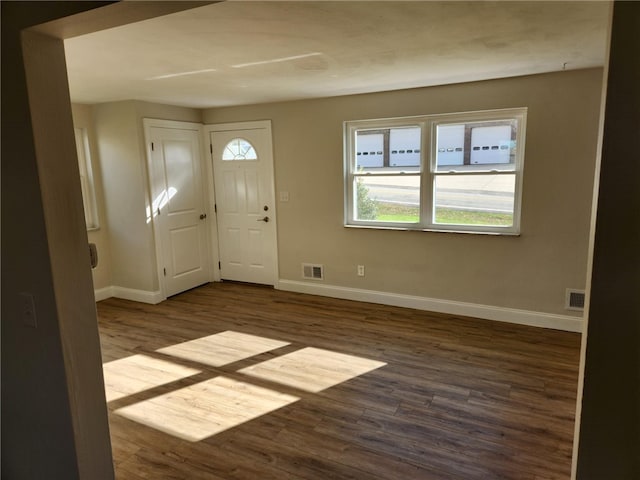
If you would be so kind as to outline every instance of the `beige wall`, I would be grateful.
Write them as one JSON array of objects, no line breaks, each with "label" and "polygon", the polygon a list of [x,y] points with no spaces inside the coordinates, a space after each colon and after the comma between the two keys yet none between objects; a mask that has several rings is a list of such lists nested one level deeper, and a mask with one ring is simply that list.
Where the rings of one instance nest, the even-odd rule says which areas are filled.
[{"label": "beige wall", "polygon": [[108,287],[112,285],[111,274],[111,260],[109,240],[108,221],[107,221],[101,172],[95,131],[92,113],[92,107],[88,105],[76,104],[72,104],[72,110],[74,127],[86,129],[88,139],[93,175],[95,195],[98,218],[98,228],[87,231],[89,242],[96,244],[98,252],[99,258],[98,266],[92,270],[94,289],[98,290]]},{"label": "beige wall", "polygon": [[100,161],[100,170],[103,181],[106,217],[110,241],[111,259],[111,285],[123,288],[151,292],[159,290],[152,223],[147,222],[147,209],[150,203],[142,118],[155,118],[195,122],[201,122],[201,111],[194,109],[161,105],[137,101],[123,101],[96,105],[92,107]]},{"label": "beige wall", "polygon": [[[325,284],[337,286],[557,314],[580,315],[564,309],[565,288],[585,288],[588,235],[602,72],[601,68],[465,84],[304,101],[215,109],[205,111],[133,101],[117,102],[73,109],[76,119],[86,119],[88,109],[93,113],[97,138],[105,202],[101,223],[109,237],[111,261],[102,267],[109,267],[111,285],[150,292],[158,290],[153,230],[145,212],[150,200],[142,118],[154,118],[210,123],[271,119],[273,127],[276,190],[289,192],[290,202],[278,203],[279,270],[281,279],[301,281],[301,262],[322,263],[325,267]],[[343,224],[343,186],[342,123],[347,120],[517,107],[528,107],[522,214],[522,232],[519,237],[345,228]],[[358,263],[366,266],[366,277],[355,275]]]},{"label": "beige wall", "polygon": [[[602,75],[600,68],[464,84],[314,100],[205,110],[203,117],[205,124],[271,119],[273,130],[276,191],[289,191],[290,202],[278,204],[279,270],[281,279],[301,281],[301,262],[321,263],[325,266],[325,284],[558,314],[573,314],[564,309],[565,288],[585,288],[588,238]],[[528,106],[521,233],[519,237],[345,228],[343,224],[343,157],[342,124],[347,120],[492,109]],[[366,265],[366,277],[356,277],[356,264]]]},{"label": "beige wall", "polygon": [[151,226],[146,223],[145,205],[146,201],[144,157],[140,157],[140,141],[137,127],[135,102],[128,101],[96,105],[93,107],[105,201],[107,226],[109,231],[111,252],[111,273],[112,285],[141,290],[154,291],[154,280],[151,269],[155,262]]}]

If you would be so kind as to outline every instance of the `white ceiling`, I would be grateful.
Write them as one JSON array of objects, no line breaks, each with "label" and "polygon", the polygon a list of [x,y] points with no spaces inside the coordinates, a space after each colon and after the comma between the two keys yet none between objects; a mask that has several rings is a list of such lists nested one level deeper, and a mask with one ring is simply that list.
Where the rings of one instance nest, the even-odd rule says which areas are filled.
[{"label": "white ceiling", "polygon": [[229,1],[65,40],[72,102],[95,103],[131,99],[202,108],[301,99],[436,85],[599,66],[604,63],[609,10],[608,2],[517,2],[358,1],[321,2]]}]

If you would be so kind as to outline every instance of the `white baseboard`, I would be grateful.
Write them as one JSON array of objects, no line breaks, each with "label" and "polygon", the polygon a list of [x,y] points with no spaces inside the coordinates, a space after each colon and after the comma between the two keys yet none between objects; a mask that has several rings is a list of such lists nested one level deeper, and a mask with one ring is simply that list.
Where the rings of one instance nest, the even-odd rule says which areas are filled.
[{"label": "white baseboard", "polygon": [[109,286],[103,288],[94,290],[95,300],[97,301],[95,302],[100,301],[113,297],[113,287]]},{"label": "white baseboard", "polygon": [[157,304],[164,300],[160,291],[146,291],[116,286],[111,286],[96,290],[94,291],[96,301],[98,301],[113,297],[149,304]]},{"label": "white baseboard", "polygon": [[582,332],[583,319],[579,317],[485,305],[445,300],[345,287],[288,280],[279,280],[275,288],[282,290],[365,302],[382,304],[455,315],[466,316],[517,324],[554,329],[572,332]]}]

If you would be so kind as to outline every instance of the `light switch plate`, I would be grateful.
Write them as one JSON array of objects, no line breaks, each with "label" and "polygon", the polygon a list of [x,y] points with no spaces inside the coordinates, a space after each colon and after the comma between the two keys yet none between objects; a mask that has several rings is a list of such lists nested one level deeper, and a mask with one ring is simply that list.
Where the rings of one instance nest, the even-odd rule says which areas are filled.
[{"label": "light switch plate", "polygon": [[22,321],[27,325],[33,328],[37,328],[37,324],[35,304],[33,295],[29,293],[25,292],[19,293],[20,310]]}]

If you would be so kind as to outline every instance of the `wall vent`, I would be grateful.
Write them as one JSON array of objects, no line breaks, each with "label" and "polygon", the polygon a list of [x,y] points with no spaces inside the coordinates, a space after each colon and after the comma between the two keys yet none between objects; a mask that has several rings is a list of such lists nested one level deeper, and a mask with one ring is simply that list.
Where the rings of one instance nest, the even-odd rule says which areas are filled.
[{"label": "wall vent", "polygon": [[565,308],[568,310],[583,311],[585,304],[585,291],[576,289],[566,289],[566,293]]},{"label": "wall vent", "polygon": [[323,280],[324,277],[323,272],[323,266],[314,264],[302,264],[303,276],[304,279]]}]

